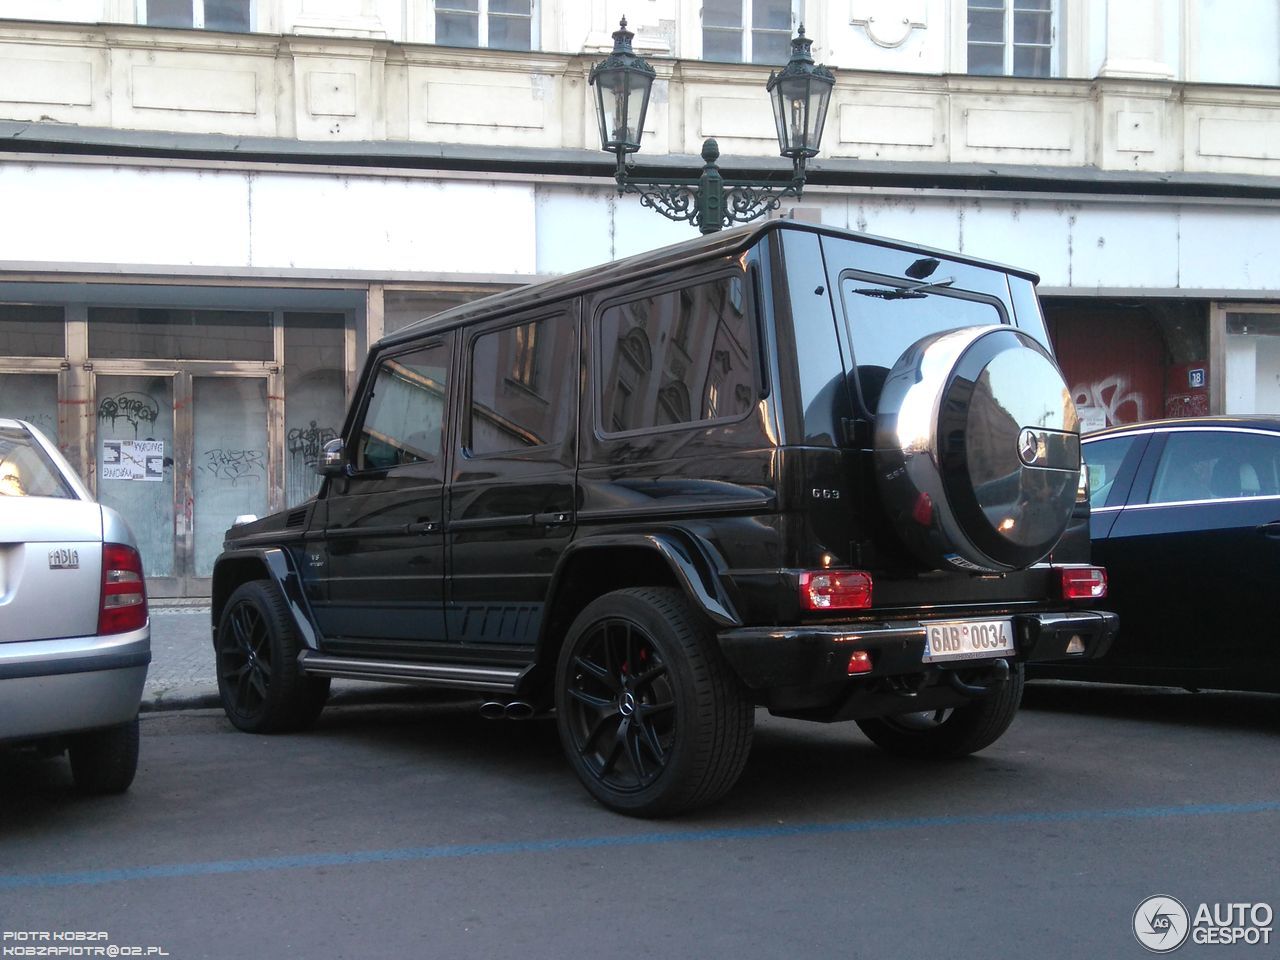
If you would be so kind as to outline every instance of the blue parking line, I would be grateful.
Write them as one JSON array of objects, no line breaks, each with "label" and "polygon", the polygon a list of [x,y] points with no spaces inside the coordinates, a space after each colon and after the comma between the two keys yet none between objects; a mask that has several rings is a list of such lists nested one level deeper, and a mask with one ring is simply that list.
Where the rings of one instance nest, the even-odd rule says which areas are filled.
[{"label": "blue parking line", "polygon": [[647,833],[474,844],[458,844],[381,850],[170,864],[73,872],[0,876],[0,891],[83,885],[101,885],[139,880],[180,878],[343,866],[542,853],[600,848],[750,840],[914,830],[969,826],[996,826],[1162,819],[1280,812],[1280,801],[1039,812],[960,816],[941,816]]}]

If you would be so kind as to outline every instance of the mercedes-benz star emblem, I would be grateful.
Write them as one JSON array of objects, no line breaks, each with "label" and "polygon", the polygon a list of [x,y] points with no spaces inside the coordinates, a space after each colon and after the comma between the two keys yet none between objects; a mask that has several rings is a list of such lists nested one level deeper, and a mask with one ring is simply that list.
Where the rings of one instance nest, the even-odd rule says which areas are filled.
[{"label": "mercedes-benz star emblem", "polygon": [[1030,428],[1024,428],[1019,435],[1018,444],[1018,453],[1023,463],[1027,465],[1035,465],[1039,459],[1040,449],[1040,439],[1036,431]]},{"label": "mercedes-benz star emblem", "polygon": [[623,717],[629,717],[634,714],[636,707],[636,701],[634,695],[630,692],[626,692],[623,697],[619,705],[619,711]]}]

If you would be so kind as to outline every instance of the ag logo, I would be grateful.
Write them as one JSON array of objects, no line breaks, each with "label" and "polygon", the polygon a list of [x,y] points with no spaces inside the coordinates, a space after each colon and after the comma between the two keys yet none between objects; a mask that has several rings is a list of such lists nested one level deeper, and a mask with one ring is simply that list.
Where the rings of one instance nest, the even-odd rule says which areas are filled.
[{"label": "ag logo", "polygon": [[1158,895],[1147,898],[1139,904],[1134,914],[1132,923],[1135,936],[1143,947],[1154,953],[1168,953],[1174,951],[1186,941],[1189,931],[1189,915],[1181,902],[1170,896]]}]

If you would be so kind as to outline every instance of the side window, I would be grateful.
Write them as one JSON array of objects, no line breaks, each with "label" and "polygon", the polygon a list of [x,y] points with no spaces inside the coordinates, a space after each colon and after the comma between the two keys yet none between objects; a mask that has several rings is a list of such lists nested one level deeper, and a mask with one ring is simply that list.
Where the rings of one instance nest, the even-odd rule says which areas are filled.
[{"label": "side window", "polygon": [[734,274],[606,307],[598,316],[600,388],[599,406],[601,425],[605,433],[622,433],[723,419],[739,419],[753,408],[756,394],[750,317],[744,276]]},{"label": "side window", "polygon": [[572,432],[576,414],[578,354],[574,319],[570,314],[560,314],[481,334],[473,341],[470,366],[471,383],[467,430],[467,453],[476,456],[525,451],[561,441]]},{"label": "side window", "polygon": [[423,349],[386,358],[378,365],[358,440],[354,461],[357,470],[383,470],[400,465],[437,460],[440,454],[442,429],[447,395],[448,345],[439,343]]},{"label": "side window", "polygon": [[1137,436],[1130,435],[1091,442],[1082,445],[1082,453],[1088,466],[1090,508],[1105,507],[1114,489],[1114,484],[1127,456],[1137,440]]},{"label": "side window", "polygon": [[1213,500],[1276,495],[1280,492],[1280,437],[1238,432],[1189,431],[1170,433],[1156,471],[1149,502],[1160,503],[1196,500]]}]

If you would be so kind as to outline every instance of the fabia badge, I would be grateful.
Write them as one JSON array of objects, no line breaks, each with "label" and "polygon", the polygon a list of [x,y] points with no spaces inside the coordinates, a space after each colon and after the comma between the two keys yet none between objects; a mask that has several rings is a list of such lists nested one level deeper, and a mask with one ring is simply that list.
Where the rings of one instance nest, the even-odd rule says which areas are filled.
[{"label": "fabia badge", "polygon": [[1148,950],[1155,953],[1168,953],[1174,951],[1186,941],[1190,926],[1188,912],[1181,902],[1172,896],[1158,895],[1147,898],[1139,904],[1133,916],[1133,931],[1139,943]]},{"label": "fabia badge", "polygon": [[53,570],[62,569],[79,569],[79,563],[78,550],[71,548],[57,548],[49,551],[48,560],[49,569]]},{"label": "fabia badge", "polygon": [[1042,459],[1042,446],[1040,434],[1031,428],[1025,428],[1019,433],[1018,444],[1019,457],[1025,465],[1032,466],[1037,465]]}]

